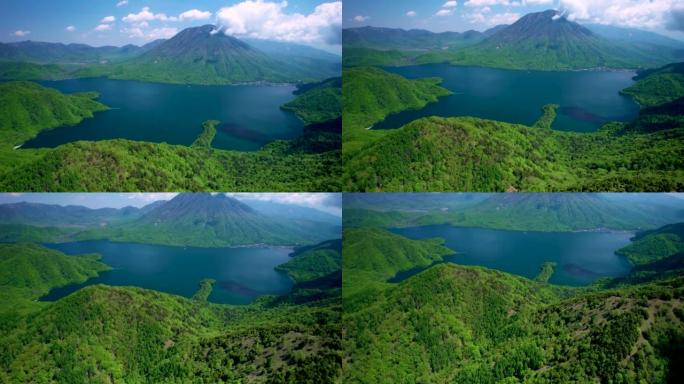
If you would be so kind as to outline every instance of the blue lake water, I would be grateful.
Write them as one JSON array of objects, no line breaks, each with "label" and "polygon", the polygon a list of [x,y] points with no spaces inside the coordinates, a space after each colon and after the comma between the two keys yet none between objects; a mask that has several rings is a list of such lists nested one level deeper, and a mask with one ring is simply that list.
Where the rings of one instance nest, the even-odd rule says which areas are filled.
[{"label": "blue lake water", "polygon": [[[413,239],[442,238],[446,241],[445,245],[458,253],[443,259],[447,262],[465,265],[476,265],[499,270],[533,279],[539,272],[542,263],[549,261],[556,262],[557,266],[549,282],[555,284],[579,286],[589,284],[601,277],[617,277],[626,275],[631,269],[631,264],[623,257],[616,255],[615,251],[627,245],[633,234],[626,232],[537,232],[498,230],[477,228],[455,227],[448,225],[431,225],[427,226],[393,229],[394,233]],[[416,273],[421,269],[400,273],[394,281],[399,281]]]},{"label": "blue lake water", "polygon": [[216,280],[213,290],[208,300],[215,303],[244,304],[252,302],[257,296],[267,294],[277,295],[289,293],[293,284],[287,275],[274,269],[277,265],[287,262],[292,249],[281,247],[207,248],[177,247],[143,244],[110,242],[105,240],[97,240],[45,245],[49,247],[71,255],[94,253],[102,255],[101,261],[114,268],[82,284],[73,285],[52,289],[49,294],[40,299],[44,301],[53,301],[65,296],[85,286],[96,284],[104,284],[116,286],[136,286],[183,296],[190,297],[198,290],[200,281],[205,278],[212,278]]},{"label": "blue lake water", "polygon": [[65,126],[42,132],[35,138],[24,143],[23,148],[53,147],[78,140],[100,140],[120,138],[143,141],[190,145],[202,131],[202,123],[207,120],[218,120],[222,123],[213,142],[215,148],[242,150],[257,150],[265,144],[278,139],[294,139],[302,134],[303,124],[292,112],[281,110],[280,106],[295,98],[293,86],[262,85],[221,86],[176,85],[98,78],[85,78],[56,81],[41,81],[42,85],[60,90],[66,93],[96,91],[101,95],[98,100],[113,109],[96,113],[94,118],[86,119],[74,126]]},{"label": "blue lake water", "polygon": [[604,72],[596,71],[525,71],[472,67],[453,66],[445,64],[428,64],[415,66],[383,68],[410,79],[430,77],[439,77],[443,79],[442,86],[452,91],[453,95],[443,97],[419,110],[410,110],[391,115],[372,128],[379,129],[398,128],[416,119],[427,116],[472,116],[514,123],[532,125],[541,115],[544,104],[557,104],[561,107],[551,128],[558,130],[585,132],[594,131],[607,121],[631,121],[638,115],[639,107],[630,97],[621,95],[619,91],[633,84],[632,78],[636,73],[625,71]]}]

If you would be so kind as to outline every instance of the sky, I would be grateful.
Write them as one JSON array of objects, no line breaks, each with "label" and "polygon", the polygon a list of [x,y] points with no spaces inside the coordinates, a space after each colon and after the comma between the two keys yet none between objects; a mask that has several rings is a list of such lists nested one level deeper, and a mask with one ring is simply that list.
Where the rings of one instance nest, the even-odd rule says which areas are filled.
[{"label": "sky", "polygon": [[338,51],[341,41],[342,2],[333,0],[291,0],[287,1],[273,0],[0,0],[0,41],[5,42],[26,40],[71,43],[83,43],[95,46],[136,44],[140,45],[155,39],[171,37],[184,28],[209,24],[221,25],[223,31],[236,36],[301,43],[332,51]]},{"label": "sky", "polygon": [[[170,200],[178,193],[0,193],[0,204],[27,202],[62,205],[79,205],[95,209],[108,207],[115,208],[120,208],[128,206],[141,207],[159,200]],[[231,193],[230,195],[240,200],[255,199],[302,206],[317,209],[341,217],[342,213],[342,198],[340,193]]]},{"label": "sky", "polygon": [[449,0],[374,0],[344,0],[343,23],[344,28],[358,27],[367,25],[408,29],[427,29],[435,32],[450,31],[463,31],[471,29],[482,31],[499,24],[510,24],[525,14],[550,9],[562,10],[569,19],[582,23],[595,23],[649,30],[684,40],[684,0]]}]

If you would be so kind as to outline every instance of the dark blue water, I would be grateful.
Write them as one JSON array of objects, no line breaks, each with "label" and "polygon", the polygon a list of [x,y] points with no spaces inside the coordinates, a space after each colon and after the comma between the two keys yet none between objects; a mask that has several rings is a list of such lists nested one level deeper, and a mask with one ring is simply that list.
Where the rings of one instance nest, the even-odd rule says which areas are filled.
[{"label": "dark blue water", "polygon": [[[457,227],[446,225],[432,225],[419,227],[392,229],[393,232],[412,239],[422,239],[439,237],[446,239],[446,246],[458,253],[454,255],[445,257],[444,261],[465,265],[478,265],[511,273],[533,279],[538,273],[543,262],[552,261],[558,263],[549,282],[555,284],[579,286],[589,284],[601,277],[617,277],[626,275],[632,269],[630,264],[625,258],[615,254],[616,250],[628,244],[633,234],[625,232],[530,232]],[[417,273],[421,269],[416,269],[399,274],[394,281],[398,281]]]},{"label": "dark blue water", "polygon": [[40,300],[53,301],[65,296],[85,286],[96,284],[104,284],[116,286],[136,286],[188,297],[192,296],[198,289],[200,281],[205,278],[212,278],[216,280],[213,290],[208,300],[215,303],[246,304],[252,302],[258,295],[271,294],[277,295],[289,292],[293,283],[286,274],[275,270],[276,266],[289,260],[290,248],[208,248],[176,247],[155,245],[111,242],[103,240],[54,244],[45,244],[49,247],[71,255],[90,253],[102,254],[102,261],[114,269],[103,273],[99,277],[91,279],[82,284],[72,285],[54,289]]},{"label": "dark blue water", "polygon": [[473,67],[463,67],[444,64],[430,64],[417,66],[384,68],[389,71],[411,79],[429,77],[439,77],[443,79],[442,86],[452,91],[453,95],[440,98],[438,102],[429,104],[420,110],[405,111],[391,115],[373,127],[379,129],[398,128],[416,119],[427,116],[472,116],[514,123],[532,125],[541,115],[544,104],[557,104],[561,107],[551,128],[559,130],[585,132],[594,131],[607,121],[632,121],[637,115],[640,107],[628,97],[620,95],[619,91],[633,84],[634,72],[565,71],[561,72],[541,71],[523,71]]},{"label": "dark blue water", "polygon": [[79,140],[100,140],[122,138],[134,140],[188,145],[192,143],[202,131],[202,123],[207,120],[218,120],[222,123],[213,142],[215,148],[243,150],[257,150],[265,144],[278,139],[292,139],[301,135],[303,124],[293,113],[279,109],[281,105],[293,99],[294,86],[208,86],[163,84],[98,78],[87,78],[56,81],[42,81],[42,85],[60,90],[66,93],[96,91],[101,95],[98,100],[113,109],[96,113],[94,118],[86,119],[74,126],[66,126],[42,132],[35,138],[23,144],[23,148],[52,147]]}]

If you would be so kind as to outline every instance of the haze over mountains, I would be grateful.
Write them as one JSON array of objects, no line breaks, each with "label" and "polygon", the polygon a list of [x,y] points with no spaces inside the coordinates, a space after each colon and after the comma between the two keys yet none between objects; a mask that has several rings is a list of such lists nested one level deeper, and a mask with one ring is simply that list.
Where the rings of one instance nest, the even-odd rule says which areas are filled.
[{"label": "haze over mountains", "polygon": [[346,48],[368,48],[382,50],[410,50],[434,51],[434,54],[414,58],[415,63],[438,62],[449,62],[453,64],[478,65],[520,69],[568,69],[606,67],[627,68],[659,66],[684,57],[684,43],[650,32],[625,28],[601,26],[586,27],[567,19],[554,10],[527,14],[511,25],[500,25],[483,32],[472,31],[435,33],[423,30],[410,30],[370,27],[343,29],[343,42]]},{"label": "haze over mountains", "polygon": [[225,34],[211,24],[197,27],[186,28],[168,40],[156,40],[140,47],[134,45],[94,47],[82,44],[69,44],[37,42],[0,43],[0,61],[44,64],[79,65],[79,69],[71,76],[107,76],[111,78],[186,84],[230,84],[246,82],[275,82],[279,83],[315,81],[339,75],[340,57],[312,47],[295,44],[253,40],[252,44]]},{"label": "haze over mountains", "polygon": [[0,224],[14,231],[13,225],[22,225],[24,230],[44,228],[59,229],[61,240],[107,239],[121,241],[204,247],[263,244],[278,245],[289,245],[308,244],[339,237],[340,219],[335,220],[323,212],[311,208],[282,204],[270,205],[262,203],[260,211],[224,194],[194,193],[182,193],[168,201],[158,201],[141,208],[127,207],[119,209],[110,208],[94,209],[78,206],[63,206],[32,203],[21,203],[0,205]]}]

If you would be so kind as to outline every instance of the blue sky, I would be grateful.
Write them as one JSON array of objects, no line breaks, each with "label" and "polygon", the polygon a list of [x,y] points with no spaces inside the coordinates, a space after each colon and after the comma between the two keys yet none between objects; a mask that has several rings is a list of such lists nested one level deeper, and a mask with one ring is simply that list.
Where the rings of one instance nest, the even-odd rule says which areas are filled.
[{"label": "blue sky", "polygon": [[[0,204],[23,202],[63,205],[78,205],[93,208],[101,208],[105,207],[120,208],[127,206],[141,207],[158,200],[168,200],[174,197],[177,193],[0,193]],[[342,198],[340,193],[236,193],[231,195],[241,200],[250,199],[264,200],[287,204],[292,204],[317,209],[338,216],[342,215]]]},{"label": "blue sky", "polygon": [[0,5],[0,42],[28,40],[73,43],[84,43],[95,46],[108,45],[142,44],[156,38],[169,37],[186,27],[202,25],[209,23],[222,25],[233,34],[275,40],[289,41],[327,48],[332,51],[338,43],[341,18],[341,2],[333,0],[292,0],[286,1],[264,0],[39,0],[1,0]]},{"label": "blue sky", "polygon": [[409,29],[413,28],[430,30],[436,32],[447,31],[484,30],[499,24],[510,24],[527,13],[553,9],[564,10],[569,19],[582,23],[595,23],[629,27],[650,30],[674,37],[684,38],[684,1],[680,0],[451,0],[374,0],[344,0],[343,17],[343,27],[348,28],[368,25]]}]

